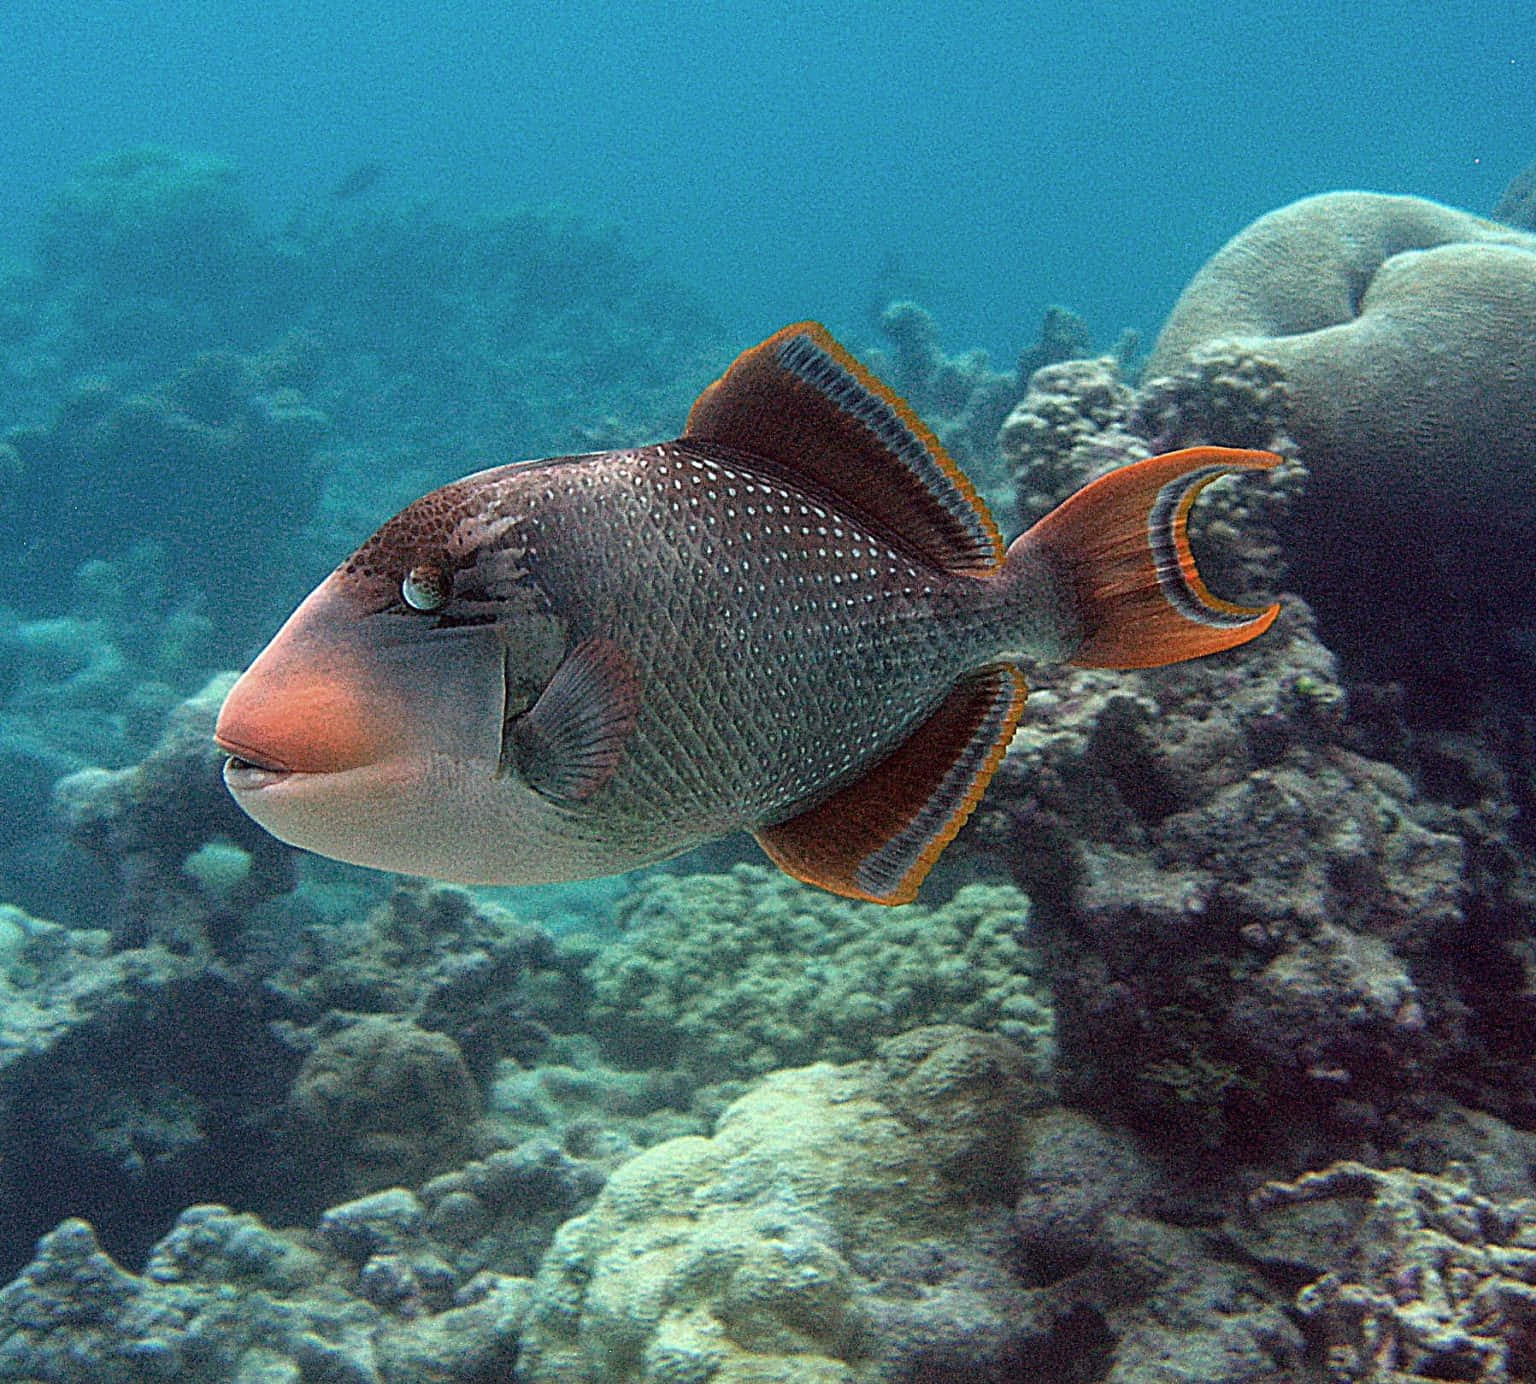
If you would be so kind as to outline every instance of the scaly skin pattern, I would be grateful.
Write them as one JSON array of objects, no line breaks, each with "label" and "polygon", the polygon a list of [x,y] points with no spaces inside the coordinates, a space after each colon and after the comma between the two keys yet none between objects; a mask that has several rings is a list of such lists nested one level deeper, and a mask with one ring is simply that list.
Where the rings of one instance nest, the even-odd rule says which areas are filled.
[{"label": "scaly skin pattern", "polygon": [[[1059,632],[1051,598],[1032,600],[1015,579],[947,574],[822,498],[808,494],[754,458],[684,441],[633,450],[496,469],[433,492],[389,523],[336,574],[342,588],[391,604],[386,616],[439,625],[505,620],[509,721],[525,710],[565,650],[594,635],[613,641],[632,661],[643,691],[638,718],[612,778],[584,801],[551,804],[544,845],[572,873],[629,868],[737,829],[785,820],[860,774],[906,738],[967,673],[1010,652],[1051,651]],[[424,561],[452,569],[453,597],[434,612],[407,611],[397,597],[402,572]]]}]

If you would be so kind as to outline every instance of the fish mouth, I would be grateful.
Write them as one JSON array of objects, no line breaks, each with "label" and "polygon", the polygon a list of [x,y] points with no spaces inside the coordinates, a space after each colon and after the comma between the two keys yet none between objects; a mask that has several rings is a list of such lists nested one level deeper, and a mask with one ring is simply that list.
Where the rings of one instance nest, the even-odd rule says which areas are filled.
[{"label": "fish mouth", "polygon": [[227,786],[234,792],[253,791],[287,780],[297,772],[273,757],[263,755],[249,747],[223,737],[216,737],[216,743],[229,754],[223,768],[223,777]]}]

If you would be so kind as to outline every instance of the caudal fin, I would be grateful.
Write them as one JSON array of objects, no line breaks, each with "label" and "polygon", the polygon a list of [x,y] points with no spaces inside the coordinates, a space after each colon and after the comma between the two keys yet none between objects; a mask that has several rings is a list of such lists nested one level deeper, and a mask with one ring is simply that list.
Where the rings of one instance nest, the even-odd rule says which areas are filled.
[{"label": "caudal fin", "polygon": [[1118,469],[1076,492],[1015,541],[1014,548],[1045,564],[1063,586],[1081,639],[1068,661],[1081,666],[1125,669],[1157,666],[1202,656],[1244,643],[1270,628],[1279,605],[1251,609],[1219,598],[1208,590],[1196,567],[1187,538],[1188,514],[1201,489],[1232,469],[1270,469],[1282,460],[1272,453],[1215,447],[1197,447],[1158,456]]}]

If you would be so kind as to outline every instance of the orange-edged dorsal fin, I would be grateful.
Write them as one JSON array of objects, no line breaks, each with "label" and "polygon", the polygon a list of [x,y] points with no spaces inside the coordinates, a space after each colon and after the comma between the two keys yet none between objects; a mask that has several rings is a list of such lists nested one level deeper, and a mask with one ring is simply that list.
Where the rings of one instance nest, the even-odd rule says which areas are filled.
[{"label": "orange-edged dorsal fin", "polygon": [[755,832],[759,843],[776,864],[794,877],[838,894],[884,904],[910,903],[932,865],[972,812],[1001,761],[1021,715],[1028,690],[1020,671],[1001,664],[967,677],[909,738],[865,775],[793,819]]},{"label": "orange-edged dorsal fin", "polygon": [[995,570],[1002,557],[1002,539],[976,492],[913,410],[860,364],[818,323],[790,325],[742,355],[694,403],[682,441],[697,445],[714,444],[751,455],[799,485],[833,499],[838,507],[941,570],[975,573]]},{"label": "orange-edged dorsal fin", "polygon": [[1270,627],[1279,611],[1278,605],[1250,609],[1211,594],[1197,570],[1187,537],[1188,514],[1200,490],[1232,469],[1270,469],[1283,459],[1273,453],[1214,447],[1197,447],[1158,456],[1117,469],[1077,491],[1016,541],[1014,547],[1043,561],[1062,583],[1082,640],[1068,660],[1079,666],[1127,669],[1158,666],[1206,655],[1244,643]]}]

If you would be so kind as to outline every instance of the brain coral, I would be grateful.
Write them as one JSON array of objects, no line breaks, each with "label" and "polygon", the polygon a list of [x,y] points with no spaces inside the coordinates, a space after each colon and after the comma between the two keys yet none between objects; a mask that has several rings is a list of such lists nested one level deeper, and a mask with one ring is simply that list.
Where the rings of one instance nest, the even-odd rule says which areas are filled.
[{"label": "brain coral", "polygon": [[880,1039],[922,1023],[952,1022],[998,1031],[1045,1060],[1052,1026],[1049,1002],[1035,976],[1033,952],[1020,940],[1029,901],[1013,887],[970,885],[940,908],[886,908],[838,899],[761,867],[740,865],[726,875],[652,878],[639,886],[620,913],[626,936],[601,950],[590,965],[592,1029],[627,1063],[679,1066],[706,1082],[757,1075],[775,1068],[818,1060],[842,1061],[869,1056]]},{"label": "brain coral", "polygon": [[[1536,563],[1529,557],[1536,505],[1536,235],[1418,198],[1341,191],[1312,197],[1265,215],[1219,250],[1187,287],[1153,347],[1146,378],[1176,374],[1215,342],[1277,368],[1288,403],[1286,426],[1312,476],[1293,545],[1298,583],[1328,625],[1353,629],[1362,645],[1422,651],[1422,625],[1438,627],[1439,664],[1467,662],[1489,648],[1488,632],[1517,621],[1536,590]],[[1330,591],[1339,593],[1337,615],[1326,607]]]}]

